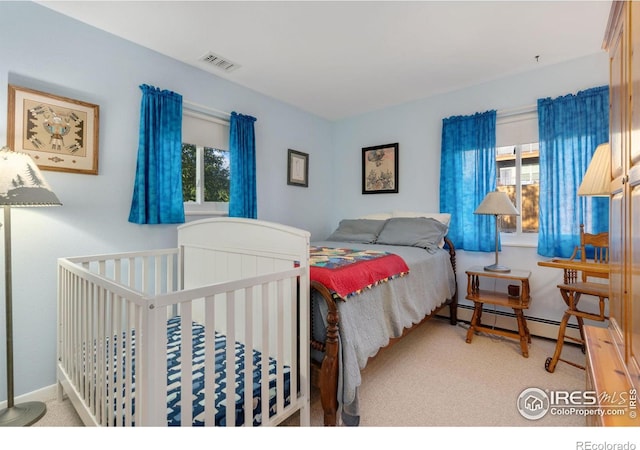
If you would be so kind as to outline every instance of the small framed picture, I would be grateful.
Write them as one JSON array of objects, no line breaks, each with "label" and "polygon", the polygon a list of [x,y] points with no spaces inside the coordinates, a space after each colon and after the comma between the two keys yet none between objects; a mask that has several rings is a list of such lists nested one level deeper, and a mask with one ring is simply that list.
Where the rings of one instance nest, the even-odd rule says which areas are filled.
[{"label": "small framed picture", "polygon": [[12,150],[29,154],[40,169],[98,175],[99,106],[85,102],[12,85],[8,85],[8,109],[7,144]]},{"label": "small framed picture", "polygon": [[362,148],[362,194],[394,193],[398,193],[399,180],[398,165],[399,160],[398,155],[399,147],[398,143]]},{"label": "small framed picture", "polygon": [[297,186],[308,187],[308,174],[309,154],[290,149],[288,151],[287,176],[287,184]]}]

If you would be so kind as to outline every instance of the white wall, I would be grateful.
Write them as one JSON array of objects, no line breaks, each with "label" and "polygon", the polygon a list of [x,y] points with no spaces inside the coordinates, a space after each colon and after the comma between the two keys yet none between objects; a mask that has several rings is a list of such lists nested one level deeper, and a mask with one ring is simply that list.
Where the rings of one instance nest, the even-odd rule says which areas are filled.
[{"label": "white wall", "polygon": [[[608,84],[608,55],[604,51],[594,55],[453,92],[344,120],[334,125],[334,160],[341,163],[334,166],[334,184],[340,192],[340,201],[332,211],[334,228],[341,218],[356,217],[360,214],[398,209],[437,212],[439,208],[439,181],[442,119],[455,115],[466,115],[493,109],[499,111],[535,105],[540,98],[561,96],[584,89]],[[504,247],[499,257],[501,263],[516,268],[531,270],[532,304],[526,316],[559,322],[565,307],[555,287],[561,279],[560,270],[538,267],[537,262],[545,259],[537,255],[535,248]],[[399,142],[399,194],[361,195],[361,147]],[[494,253],[467,252],[461,251],[458,255],[458,281],[461,304],[471,305],[464,298],[466,291],[465,268],[478,264],[485,265],[493,262]]]},{"label": "white wall", "polygon": [[[331,126],[329,122],[247,89],[75,21],[36,4],[24,2],[0,2],[0,143],[6,143],[7,83],[14,84],[100,105],[99,176],[46,171],[44,175],[62,202],[62,208],[12,209],[15,392],[18,396],[55,383],[56,333],[56,261],[58,257],[175,246],[175,225],[140,226],[128,223],[137,152],[140,98],[139,85],[144,83],[181,93],[186,100],[228,112],[234,111],[255,116],[259,218],[281,222],[317,233],[331,207],[325,200],[329,184],[323,185],[323,175],[329,172],[332,155]],[[309,189],[286,185],[287,148],[310,153]],[[2,288],[0,313],[0,402],[6,399],[6,374],[4,292]]]}]

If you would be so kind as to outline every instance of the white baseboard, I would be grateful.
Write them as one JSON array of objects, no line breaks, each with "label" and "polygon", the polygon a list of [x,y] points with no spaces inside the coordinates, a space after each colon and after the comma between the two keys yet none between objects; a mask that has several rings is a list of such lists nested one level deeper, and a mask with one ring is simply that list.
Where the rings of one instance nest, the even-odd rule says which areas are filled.
[{"label": "white baseboard", "polygon": [[[19,396],[15,397],[14,404],[18,404],[31,401],[35,401],[46,402],[55,399],[57,396],[57,384],[56,384]],[[0,402],[0,409],[4,409],[7,407],[8,401],[4,401]]]}]

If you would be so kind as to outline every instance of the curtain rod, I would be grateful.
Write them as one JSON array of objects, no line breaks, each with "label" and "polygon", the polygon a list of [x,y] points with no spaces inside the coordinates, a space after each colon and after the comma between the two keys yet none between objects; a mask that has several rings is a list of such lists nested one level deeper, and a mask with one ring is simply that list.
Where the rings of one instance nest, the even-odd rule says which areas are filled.
[{"label": "curtain rod", "polygon": [[224,111],[215,109],[207,106],[184,100],[183,103],[186,107],[190,109],[194,109],[201,112],[210,114],[216,116],[223,116],[228,119],[231,115],[231,113]]}]

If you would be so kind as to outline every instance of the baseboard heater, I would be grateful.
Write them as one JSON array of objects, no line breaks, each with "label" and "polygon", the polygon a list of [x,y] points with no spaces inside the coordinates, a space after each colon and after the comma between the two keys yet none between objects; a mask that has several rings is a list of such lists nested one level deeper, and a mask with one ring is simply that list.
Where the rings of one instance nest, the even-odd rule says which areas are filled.
[{"label": "baseboard heater", "polygon": [[[511,312],[485,308],[483,309],[482,320],[483,325],[517,332],[517,324],[515,314]],[[527,325],[532,336],[556,340],[557,338],[560,321],[556,321],[542,318],[526,316]],[[459,303],[458,308],[457,317],[459,321],[470,323],[473,313],[474,305],[460,305]],[[578,326],[575,322],[567,325],[566,335],[578,339],[580,338]],[[443,311],[443,317],[448,317],[448,308]],[[571,343],[574,341],[566,340]]]}]

